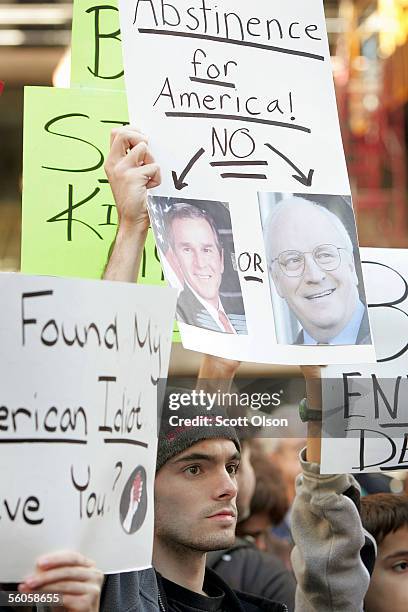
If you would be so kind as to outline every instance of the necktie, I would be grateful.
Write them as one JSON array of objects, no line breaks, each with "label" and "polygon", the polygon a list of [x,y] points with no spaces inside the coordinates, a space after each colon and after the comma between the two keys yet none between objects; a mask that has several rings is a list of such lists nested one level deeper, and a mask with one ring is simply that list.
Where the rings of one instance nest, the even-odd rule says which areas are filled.
[{"label": "necktie", "polygon": [[218,312],[218,317],[220,322],[223,327],[225,332],[228,333],[234,333],[234,330],[231,325],[227,317],[223,311],[219,309]]}]

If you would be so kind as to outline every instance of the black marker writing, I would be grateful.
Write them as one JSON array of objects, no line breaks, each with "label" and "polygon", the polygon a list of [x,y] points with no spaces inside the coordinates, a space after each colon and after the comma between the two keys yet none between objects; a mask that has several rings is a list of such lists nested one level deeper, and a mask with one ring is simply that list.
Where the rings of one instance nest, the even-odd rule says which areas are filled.
[{"label": "black marker writing", "polygon": [[56,318],[51,318],[45,322],[39,322],[38,319],[33,317],[27,318],[25,312],[25,300],[54,295],[52,290],[51,291],[35,292],[22,293],[21,306],[22,317],[21,322],[23,346],[26,344],[26,327],[30,326],[31,330],[36,333],[36,337],[40,340],[41,344],[51,347],[59,343],[69,346],[77,346],[83,348],[91,341],[93,346],[104,347],[108,349],[118,351],[119,347],[117,324],[117,317],[115,316],[114,320],[106,326],[92,322],[85,324],[70,324],[70,326],[63,322],[57,322]]},{"label": "black marker writing", "polygon": [[146,345],[149,350],[150,355],[154,357],[157,356],[157,362],[154,363],[152,372],[150,377],[153,384],[157,385],[161,375],[161,336],[159,331],[156,327],[156,336],[152,330],[152,323],[150,319],[148,321],[144,332],[140,331],[141,324],[137,314],[135,314],[134,323],[134,351],[137,346],[143,349]]},{"label": "black marker writing", "polygon": [[[87,67],[88,71],[97,78],[104,79],[117,79],[123,76],[123,70],[115,74],[101,74],[101,47],[102,40],[106,43],[116,41],[114,44],[121,44],[120,33],[120,29],[117,29],[112,32],[101,32],[100,24],[102,11],[104,13],[114,11],[118,16],[118,7],[107,5],[100,5],[98,6],[93,6],[85,11],[90,14],[94,13],[94,64],[93,68]],[[106,54],[110,53],[110,48],[107,48]]]},{"label": "black marker writing", "polygon": [[79,476],[74,474],[74,467],[72,464],[70,469],[71,477],[71,481],[74,487],[79,492],[79,515],[80,519],[87,517],[89,519],[95,516],[103,516],[105,512],[106,498],[106,494],[96,493],[97,492],[86,493],[87,490],[90,484],[91,476],[91,470],[89,464],[87,467],[87,475],[85,480],[82,476],[81,482],[79,482],[80,478]]},{"label": "black marker writing", "polygon": [[12,502],[9,498],[0,499],[0,521],[4,520],[8,520],[13,523],[20,519],[29,525],[38,525],[44,522],[44,517],[40,516],[37,516],[40,510],[40,501],[37,496],[31,495],[23,500],[21,496]]},{"label": "black marker writing", "polygon": [[230,134],[227,128],[223,128],[222,134],[213,126],[211,132],[212,157],[220,153],[225,157],[229,153],[234,157],[240,159],[247,158],[254,153],[256,145],[254,139],[247,128],[239,128],[235,130]]},{"label": "black marker writing", "polygon": [[[245,274],[244,279],[247,281],[254,281],[258,282],[263,283],[263,279],[259,275],[264,273],[264,269],[262,267],[262,260],[261,256],[257,253],[241,252],[238,257],[238,267],[240,271],[245,273],[251,270],[254,274],[249,275]],[[255,274],[258,274],[256,277]]]},{"label": "black marker writing", "polygon": [[86,144],[90,148],[98,153],[98,160],[91,166],[83,168],[62,168],[43,165],[42,168],[57,171],[78,173],[87,172],[99,169],[103,165],[104,157],[100,149],[90,142],[81,138],[66,133],[54,131],[50,129],[53,125],[59,122],[74,118],[77,124],[78,118],[84,118],[90,120],[90,116],[80,113],[71,113],[59,116],[58,116],[45,123],[44,130],[49,133],[63,138],[72,140]]}]

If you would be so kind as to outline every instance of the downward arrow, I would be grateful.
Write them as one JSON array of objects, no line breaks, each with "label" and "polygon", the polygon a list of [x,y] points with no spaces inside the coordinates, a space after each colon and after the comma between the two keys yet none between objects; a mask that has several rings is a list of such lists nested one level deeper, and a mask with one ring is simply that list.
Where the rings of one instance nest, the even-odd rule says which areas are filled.
[{"label": "downward arrow", "polygon": [[175,171],[172,171],[172,176],[175,188],[179,190],[183,189],[184,187],[189,185],[187,183],[183,182],[186,176],[198,159],[204,154],[205,150],[201,147],[197,152],[191,159],[185,168],[182,172],[178,178]]},{"label": "downward arrow", "polygon": [[312,184],[312,178],[314,173],[314,169],[310,169],[307,175],[300,170],[290,159],[274,147],[268,143],[265,143],[266,148],[267,147],[279,156],[285,161],[294,169],[297,174],[292,175],[295,180],[296,180],[305,186],[310,187]]}]

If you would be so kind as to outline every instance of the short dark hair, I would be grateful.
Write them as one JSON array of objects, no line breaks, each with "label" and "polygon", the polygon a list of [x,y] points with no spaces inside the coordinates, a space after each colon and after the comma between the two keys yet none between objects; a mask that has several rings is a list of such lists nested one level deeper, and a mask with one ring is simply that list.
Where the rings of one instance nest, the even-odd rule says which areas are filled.
[{"label": "short dark hair", "polygon": [[363,497],[361,501],[361,515],[363,526],[375,539],[378,546],[390,532],[394,532],[403,527],[408,527],[408,495],[400,495],[388,493],[379,493]]},{"label": "short dark hair", "polygon": [[209,224],[213,232],[217,249],[221,255],[222,249],[221,242],[218,231],[213,219],[210,214],[194,205],[186,202],[177,202],[172,205],[167,217],[167,223],[170,243],[174,246],[173,222],[177,219],[203,219]]},{"label": "short dark hair", "polygon": [[277,525],[283,520],[289,508],[289,503],[286,494],[283,476],[280,469],[272,463],[271,459],[267,457],[263,451],[253,451],[251,455],[251,462],[255,471],[256,481],[255,491],[250,504],[250,515],[266,512],[272,525]]}]

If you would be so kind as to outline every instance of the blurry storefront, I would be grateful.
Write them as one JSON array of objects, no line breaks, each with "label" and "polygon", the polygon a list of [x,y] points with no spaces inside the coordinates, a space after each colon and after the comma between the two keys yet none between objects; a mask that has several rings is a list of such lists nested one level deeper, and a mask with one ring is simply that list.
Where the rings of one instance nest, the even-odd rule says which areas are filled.
[{"label": "blurry storefront", "polygon": [[344,143],[358,220],[360,241],[362,245],[408,247],[407,214],[408,76],[408,0],[340,0],[338,17],[342,25],[342,33],[337,37],[336,46],[332,53],[335,82]]}]

